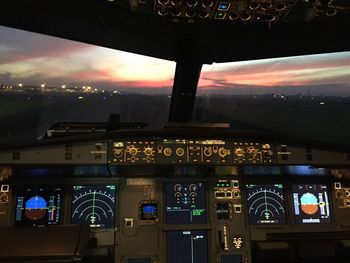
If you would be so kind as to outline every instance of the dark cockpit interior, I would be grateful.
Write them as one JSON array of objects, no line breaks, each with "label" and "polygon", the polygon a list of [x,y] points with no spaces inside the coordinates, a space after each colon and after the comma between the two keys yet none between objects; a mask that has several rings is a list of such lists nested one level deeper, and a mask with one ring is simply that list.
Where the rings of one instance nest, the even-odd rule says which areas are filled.
[{"label": "dark cockpit interior", "polygon": [[[164,113],[169,117],[160,129],[151,129],[145,121],[124,121],[122,114],[111,112],[106,122],[65,122],[53,123],[39,140],[0,143],[0,262],[95,262],[118,263],[242,263],[271,262],[346,262],[350,255],[350,140],[342,142],[340,137],[328,141],[248,126],[233,125],[223,118],[216,122],[204,122],[194,121],[197,90],[203,66],[209,64],[350,51],[350,2],[345,0],[61,0],[2,0],[0,4],[0,25],[176,62],[168,110]],[[318,106],[326,103],[317,101]]]}]

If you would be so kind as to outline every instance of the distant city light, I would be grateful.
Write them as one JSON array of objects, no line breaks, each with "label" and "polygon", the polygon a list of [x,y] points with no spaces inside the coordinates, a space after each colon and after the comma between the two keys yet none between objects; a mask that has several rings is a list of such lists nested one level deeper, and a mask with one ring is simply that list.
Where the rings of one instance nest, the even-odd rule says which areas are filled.
[{"label": "distant city light", "polygon": [[41,88],[45,88],[45,84],[41,84]]},{"label": "distant city light", "polygon": [[79,96],[78,98],[79,100],[83,100],[85,98],[83,96]]},{"label": "distant city light", "polygon": [[66,85],[64,85],[60,86],[64,89],[66,88]]},{"label": "distant city light", "polygon": [[19,83],[18,86],[21,87],[23,86],[22,83]]},{"label": "distant city light", "polygon": [[320,105],[324,105],[326,103],[324,102],[320,102]]}]

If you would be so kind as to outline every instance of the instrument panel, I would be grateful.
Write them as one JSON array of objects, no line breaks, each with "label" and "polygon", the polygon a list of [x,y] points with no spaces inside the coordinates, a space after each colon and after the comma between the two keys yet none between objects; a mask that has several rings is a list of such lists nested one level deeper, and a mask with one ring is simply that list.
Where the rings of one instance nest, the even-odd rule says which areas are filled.
[{"label": "instrument panel", "polygon": [[[109,248],[105,251],[115,251],[113,255],[105,256],[115,263],[145,262],[149,263],[196,262],[219,263],[234,262],[243,263],[258,262],[256,256],[265,253],[264,249],[290,251],[302,259],[304,255],[294,249],[304,245],[303,240],[308,236],[310,245],[319,246],[319,236],[329,246],[328,240],[350,240],[346,230],[350,225],[350,184],[343,179],[350,171],[311,165],[333,163],[332,158],[340,159],[341,164],[350,164],[346,152],[283,144],[268,140],[221,138],[179,138],[158,136],[138,137],[134,136],[86,142],[67,145],[44,146],[4,151],[0,153],[0,162],[5,159],[11,173],[1,185],[1,193],[7,196],[1,203],[0,225],[12,226],[51,227],[73,224],[90,226],[96,248]],[[70,159],[66,160],[68,150]]]},{"label": "instrument panel", "polygon": [[[63,182],[55,186],[31,184],[16,187],[14,199],[16,203],[13,211],[14,225],[47,226],[58,224],[88,224],[97,231],[94,235],[103,240],[108,233],[110,245],[115,246],[115,239],[118,240],[117,252],[114,262],[122,263],[127,262],[191,262],[224,263],[228,260],[238,260],[239,263],[252,262],[254,244],[261,242],[270,242],[269,235],[285,235],[293,233],[295,239],[303,239],[303,232],[322,233],[330,231],[335,235],[345,230],[339,223],[339,217],[350,217],[350,209],[344,208],[338,201],[342,194],[348,191],[349,187],[326,177],[313,177],[313,184],[301,177],[292,180],[284,175],[264,180],[259,176],[214,176],[185,177],[131,177],[110,179],[108,183],[76,183],[78,180],[70,179],[71,183]],[[132,242],[150,242],[146,247],[151,255],[143,256],[133,249]],[[98,232],[103,230],[108,232]]]}]

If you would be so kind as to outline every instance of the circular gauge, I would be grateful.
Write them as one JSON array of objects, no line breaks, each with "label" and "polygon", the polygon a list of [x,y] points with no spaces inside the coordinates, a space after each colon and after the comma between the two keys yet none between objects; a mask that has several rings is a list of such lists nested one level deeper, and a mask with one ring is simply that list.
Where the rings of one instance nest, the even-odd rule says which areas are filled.
[{"label": "circular gauge", "polygon": [[174,190],[177,192],[181,192],[182,188],[182,185],[181,184],[177,184],[174,186]]},{"label": "circular gauge", "polygon": [[46,214],[47,208],[47,204],[44,198],[39,196],[35,196],[28,199],[28,200],[25,205],[25,215],[29,220],[33,220],[33,221],[42,219]]},{"label": "circular gauge", "polygon": [[91,227],[114,227],[115,209],[115,186],[111,185],[106,186],[74,186],[73,189],[72,217],[72,223],[81,224],[90,224]]},{"label": "circular gauge", "polygon": [[192,192],[195,192],[197,189],[197,185],[196,184],[192,184],[189,186],[189,190]]},{"label": "circular gauge", "polygon": [[247,201],[248,205],[248,211],[250,222],[253,224],[262,224],[266,223],[275,224],[282,224],[286,223],[284,201],[283,190],[283,186],[280,184],[273,185],[247,185],[247,191],[248,197]]}]

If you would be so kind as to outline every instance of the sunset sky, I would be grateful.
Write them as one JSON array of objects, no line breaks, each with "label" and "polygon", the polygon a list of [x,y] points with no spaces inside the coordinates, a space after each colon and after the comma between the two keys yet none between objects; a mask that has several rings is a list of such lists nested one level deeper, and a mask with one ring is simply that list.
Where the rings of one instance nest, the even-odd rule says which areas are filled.
[{"label": "sunset sky", "polygon": [[[96,88],[107,89],[128,89],[139,90],[167,88],[171,87],[175,70],[175,62],[162,60],[62,39],[0,26],[0,84],[9,84],[38,85],[44,83],[49,86],[69,85],[74,86],[90,85]],[[244,92],[257,93],[261,91],[281,92],[286,91],[303,91],[311,89],[316,92],[338,95],[350,95],[350,52],[338,53],[254,61],[204,65],[200,82],[200,91],[240,93]]]}]

